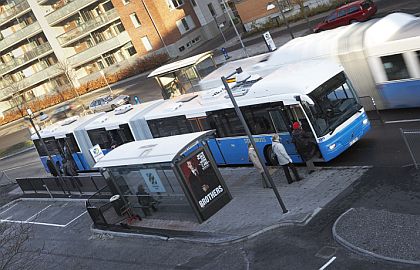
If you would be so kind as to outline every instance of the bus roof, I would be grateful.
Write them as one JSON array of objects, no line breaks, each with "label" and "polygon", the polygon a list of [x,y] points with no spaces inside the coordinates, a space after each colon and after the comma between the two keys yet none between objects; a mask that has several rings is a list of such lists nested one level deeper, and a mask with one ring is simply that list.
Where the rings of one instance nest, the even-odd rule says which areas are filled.
[{"label": "bus roof", "polygon": [[124,144],[114,149],[99,160],[94,167],[97,168],[103,168],[116,167],[130,165],[150,164],[169,163],[183,150],[192,143],[200,140],[211,135],[215,131],[204,131],[202,132],[198,132],[166,137],[136,141]]},{"label": "bus roof", "polygon": [[[39,131],[41,137],[46,138],[53,137],[57,139],[60,138],[64,138],[66,135],[71,133],[78,128],[85,125],[94,120],[102,115],[106,115],[103,112],[101,113],[92,114],[80,117],[78,116],[74,116],[55,123]],[[31,136],[32,141],[33,140],[39,139],[36,133]]]},{"label": "bus roof", "polygon": [[[267,76],[253,84],[245,94],[239,95],[235,98],[239,106],[243,106],[280,101],[283,101],[285,105],[298,104],[294,97],[297,95],[306,95],[323,83],[343,70],[341,66],[330,61],[324,60],[313,60],[282,66]],[[148,120],[184,115],[188,118],[205,116],[206,112],[223,109],[232,108],[233,106],[225,90],[221,87],[215,89],[191,93],[167,100],[145,115],[145,119]]]},{"label": "bus roof", "polygon": [[163,101],[164,100],[155,100],[153,101],[147,102],[135,105],[128,104],[121,106],[117,108],[113,111],[111,111],[96,119],[90,123],[84,128],[87,130],[91,130],[95,129],[104,128],[108,130],[118,129],[120,124],[126,124],[130,121],[138,118],[142,118],[147,111]]},{"label": "bus roof", "polygon": [[200,54],[171,63],[168,64],[160,67],[156,69],[148,75],[148,78],[154,77],[165,74],[174,72],[181,69],[198,64],[199,63],[212,56],[214,54],[210,51],[208,51]]}]

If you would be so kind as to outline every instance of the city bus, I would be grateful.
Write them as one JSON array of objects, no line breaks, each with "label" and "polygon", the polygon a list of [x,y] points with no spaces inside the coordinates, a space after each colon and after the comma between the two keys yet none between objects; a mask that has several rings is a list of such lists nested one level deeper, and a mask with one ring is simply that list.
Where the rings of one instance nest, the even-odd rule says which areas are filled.
[{"label": "city bus", "polygon": [[[264,157],[267,164],[276,164],[271,147],[271,139],[274,134],[279,134],[286,149],[294,162],[302,162],[301,156],[297,152],[291,137],[291,124],[296,121],[300,123],[303,129],[311,133],[319,151],[319,160],[330,161],[342,153],[361,138],[370,128],[370,123],[350,80],[348,79],[341,66],[329,60],[310,60],[281,66],[271,71],[265,71],[264,77],[254,73],[241,82],[233,80],[230,85],[235,98],[256,141],[258,150]],[[224,87],[221,81],[217,87],[215,75],[220,79],[221,69],[207,76],[201,83],[211,82],[212,89],[187,94],[165,101],[145,115],[152,136],[156,138],[212,129],[216,131],[216,138],[208,141],[212,153],[218,165],[241,165],[250,163],[247,149],[248,139]],[[233,71],[224,70],[226,75]]]},{"label": "city bus", "polygon": [[[94,164],[90,161],[91,157],[85,154],[88,150],[86,146],[83,142],[86,141],[86,133],[83,129],[83,127],[106,113],[99,113],[83,116],[84,117],[75,116],[62,120],[39,131],[39,133],[45,144],[51,156],[53,161],[58,167],[62,166],[63,157],[71,157],[76,165],[78,171],[90,170]],[[44,147],[42,146],[37,134],[33,134],[31,138],[35,146],[45,170],[49,173],[50,172],[47,165],[48,154]]]}]

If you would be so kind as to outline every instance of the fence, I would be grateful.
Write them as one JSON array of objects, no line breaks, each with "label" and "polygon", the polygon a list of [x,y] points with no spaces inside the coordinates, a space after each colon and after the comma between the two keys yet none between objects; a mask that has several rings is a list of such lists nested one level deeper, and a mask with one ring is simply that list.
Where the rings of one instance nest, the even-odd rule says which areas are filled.
[{"label": "fence", "polygon": [[404,141],[408,149],[410,155],[413,161],[413,163],[416,169],[418,169],[420,158],[420,129],[404,129],[400,128],[401,133]]},{"label": "fence", "polygon": [[82,195],[95,193],[102,189],[106,184],[105,179],[100,175],[95,175],[91,176],[76,176],[72,177],[68,176],[63,176],[62,181],[56,177],[27,178],[20,178],[16,179],[17,184],[19,185],[24,194],[30,193],[39,194],[48,194],[52,198],[56,195],[67,195],[78,194]]}]

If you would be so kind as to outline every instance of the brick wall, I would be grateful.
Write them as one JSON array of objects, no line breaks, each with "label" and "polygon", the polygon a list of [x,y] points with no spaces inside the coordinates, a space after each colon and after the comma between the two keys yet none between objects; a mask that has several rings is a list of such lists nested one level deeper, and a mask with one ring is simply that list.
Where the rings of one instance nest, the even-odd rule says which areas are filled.
[{"label": "brick wall", "polygon": [[264,0],[244,0],[235,4],[239,15],[242,20],[244,24],[247,23],[252,22],[262,17],[263,17],[267,16],[271,14],[278,13],[278,9],[276,8],[273,9],[269,11],[267,11],[267,7],[268,3],[272,3],[274,1]]}]

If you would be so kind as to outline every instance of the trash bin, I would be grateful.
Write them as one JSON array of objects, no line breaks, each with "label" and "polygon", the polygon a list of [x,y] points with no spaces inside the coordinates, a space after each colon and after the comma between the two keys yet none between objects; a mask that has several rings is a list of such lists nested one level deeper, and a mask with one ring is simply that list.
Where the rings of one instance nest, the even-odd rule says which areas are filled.
[{"label": "trash bin", "polygon": [[122,216],[122,210],[124,206],[124,203],[120,196],[121,195],[115,195],[111,197],[110,200],[109,200],[116,212],[118,216]]}]

